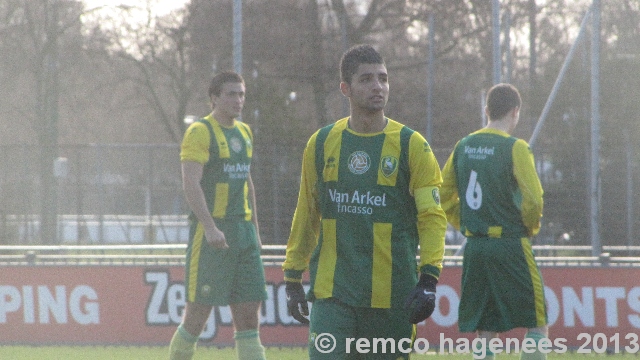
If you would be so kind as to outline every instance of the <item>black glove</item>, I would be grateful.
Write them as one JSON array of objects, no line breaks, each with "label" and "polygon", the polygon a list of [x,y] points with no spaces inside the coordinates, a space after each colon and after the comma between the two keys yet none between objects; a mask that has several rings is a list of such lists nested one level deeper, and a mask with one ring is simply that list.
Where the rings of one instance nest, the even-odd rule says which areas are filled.
[{"label": "black glove", "polygon": [[309,315],[307,300],[305,298],[305,293],[302,284],[297,282],[291,282],[287,281],[285,287],[287,299],[287,305],[288,311],[291,316],[298,321],[303,324],[309,324],[309,320],[305,316]]},{"label": "black glove", "polygon": [[410,309],[410,315],[409,320],[412,324],[416,324],[430,317],[435,308],[435,301],[436,285],[438,281],[435,277],[425,274],[421,274],[419,281],[416,286],[409,295],[406,301],[405,308]]}]

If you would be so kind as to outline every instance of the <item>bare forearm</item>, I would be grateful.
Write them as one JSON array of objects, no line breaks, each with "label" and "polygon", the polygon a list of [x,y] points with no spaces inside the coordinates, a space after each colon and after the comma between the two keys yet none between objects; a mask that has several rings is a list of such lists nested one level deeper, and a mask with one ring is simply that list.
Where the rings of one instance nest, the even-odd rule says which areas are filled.
[{"label": "bare forearm", "polygon": [[213,225],[213,219],[206,203],[203,191],[199,184],[196,185],[185,182],[183,185],[183,188],[186,200],[190,208],[197,219],[201,223],[205,226],[208,225]]},{"label": "bare forearm", "polygon": [[195,163],[182,163],[183,183],[183,189],[187,203],[195,216],[201,224],[206,227],[211,225],[215,226],[213,219],[209,210],[203,190],[200,184],[200,180],[202,176],[202,165]]}]

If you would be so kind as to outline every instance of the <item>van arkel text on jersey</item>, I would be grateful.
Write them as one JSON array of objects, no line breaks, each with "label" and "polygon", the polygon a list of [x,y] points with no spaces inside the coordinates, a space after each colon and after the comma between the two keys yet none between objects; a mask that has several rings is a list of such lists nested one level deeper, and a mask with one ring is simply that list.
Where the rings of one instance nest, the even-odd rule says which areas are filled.
[{"label": "van arkel text on jersey", "polygon": [[250,164],[240,163],[233,164],[223,163],[223,171],[228,174],[230,179],[244,179],[248,178],[248,175],[250,171]]},{"label": "van arkel text on jersey", "polygon": [[386,207],[386,193],[379,195],[372,195],[370,191],[361,194],[358,190],[354,190],[353,193],[340,193],[335,189],[328,189],[331,201],[337,204],[338,209],[338,213],[342,213],[365,214],[369,215],[373,214],[373,207]]},{"label": "van arkel text on jersey", "polygon": [[467,154],[470,159],[486,159],[488,155],[494,155],[495,149],[494,147],[489,148],[487,147],[481,147],[483,146],[475,147],[465,146],[464,153]]}]

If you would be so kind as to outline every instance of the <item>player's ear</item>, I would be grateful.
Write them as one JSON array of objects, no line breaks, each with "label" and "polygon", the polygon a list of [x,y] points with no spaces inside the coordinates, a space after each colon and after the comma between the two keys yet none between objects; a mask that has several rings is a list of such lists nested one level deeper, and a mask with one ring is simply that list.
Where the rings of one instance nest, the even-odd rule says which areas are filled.
[{"label": "player's ear", "polygon": [[349,84],[345,82],[341,82],[340,85],[340,89],[342,93],[345,97],[350,97],[350,86]]},{"label": "player's ear", "polygon": [[512,115],[514,118],[518,118],[520,109],[521,108],[517,106],[512,109]]}]

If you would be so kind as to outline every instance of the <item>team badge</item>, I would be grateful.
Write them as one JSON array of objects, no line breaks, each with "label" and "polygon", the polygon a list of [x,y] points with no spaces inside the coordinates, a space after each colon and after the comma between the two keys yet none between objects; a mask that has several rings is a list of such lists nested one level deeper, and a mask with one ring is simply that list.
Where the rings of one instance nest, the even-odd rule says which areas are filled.
[{"label": "team badge", "polygon": [[398,165],[398,159],[392,156],[386,156],[381,159],[381,162],[380,167],[382,174],[386,177],[388,177],[392,175],[396,172]]},{"label": "team badge", "polygon": [[208,285],[203,285],[201,289],[202,293],[206,295],[208,295],[211,291],[211,287]]},{"label": "team badge", "polygon": [[434,200],[437,205],[440,205],[440,197],[439,192],[437,188],[434,188],[432,191],[432,196]]},{"label": "team badge", "polygon": [[230,144],[232,150],[237,153],[241,151],[242,149],[242,142],[238,139],[234,137],[229,140]]},{"label": "team badge", "polygon": [[364,174],[369,168],[371,162],[369,156],[366,152],[362,151],[356,151],[350,155],[349,159],[349,163],[348,167],[351,172],[357,175]]}]

